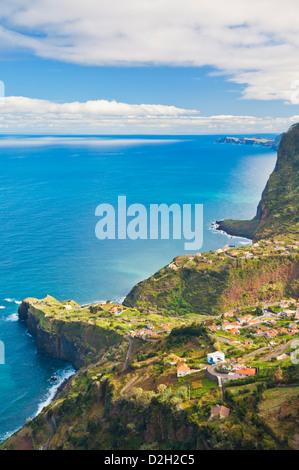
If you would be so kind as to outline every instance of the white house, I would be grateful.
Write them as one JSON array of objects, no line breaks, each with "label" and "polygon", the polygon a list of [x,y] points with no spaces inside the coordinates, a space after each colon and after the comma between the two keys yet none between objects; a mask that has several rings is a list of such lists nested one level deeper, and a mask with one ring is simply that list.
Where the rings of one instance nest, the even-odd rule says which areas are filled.
[{"label": "white house", "polygon": [[240,323],[238,322],[230,322],[224,321],[222,324],[222,330],[229,330],[234,328],[238,328],[240,327]]},{"label": "white house", "polygon": [[195,373],[200,371],[200,369],[191,369],[185,364],[179,364],[177,368],[177,377],[183,377],[187,375]]},{"label": "white house", "polygon": [[216,364],[225,360],[225,355],[224,353],[220,351],[215,351],[217,352],[209,353],[207,356],[207,360],[209,364]]}]

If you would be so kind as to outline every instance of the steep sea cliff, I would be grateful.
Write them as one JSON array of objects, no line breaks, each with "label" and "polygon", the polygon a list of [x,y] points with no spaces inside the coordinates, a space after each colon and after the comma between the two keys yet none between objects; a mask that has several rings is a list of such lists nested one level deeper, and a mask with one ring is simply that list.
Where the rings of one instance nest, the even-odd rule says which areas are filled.
[{"label": "steep sea cliff", "polygon": [[255,241],[266,238],[291,233],[296,234],[299,230],[299,154],[299,125],[296,124],[286,133],[282,137],[279,145],[276,165],[274,170],[270,177],[264,190],[254,218],[250,220],[236,220],[228,219],[217,222],[218,228],[231,235],[248,237]]},{"label": "steep sea cliff", "polygon": [[[97,325],[91,324],[83,319],[66,321],[59,318],[59,315],[51,315],[51,310],[63,308],[64,303],[57,302],[54,298],[47,296],[44,300],[28,299],[23,300],[18,310],[20,320],[26,321],[28,332],[35,338],[37,346],[37,352],[48,357],[65,361],[70,363],[77,369],[92,362],[101,354],[102,350],[115,344],[121,342],[125,339],[115,331],[104,329]],[[79,308],[79,305],[72,301],[67,301],[66,305],[72,305],[74,309]]]}]

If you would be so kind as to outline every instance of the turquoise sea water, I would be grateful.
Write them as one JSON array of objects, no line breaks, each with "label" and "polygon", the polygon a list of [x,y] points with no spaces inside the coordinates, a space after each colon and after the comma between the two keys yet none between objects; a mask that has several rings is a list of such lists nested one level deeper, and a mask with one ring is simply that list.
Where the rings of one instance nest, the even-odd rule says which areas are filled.
[{"label": "turquoise sea water", "polygon": [[102,203],[117,204],[117,195],[126,195],[128,204],[141,203],[147,207],[153,203],[204,204],[204,243],[201,252],[229,244],[247,243],[243,239],[227,237],[210,229],[211,222],[223,218],[249,218],[253,216],[266,181],[275,164],[276,153],[264,148],[218,144],[212,142],[219,136],[86,137],[67,137],[1,136],[0,141],[0,238],[1,242],[0,259],[0,339],[5,345],[6,358],[5,365],[0,365],[0,440],[24,424],[26,418],[34,416],[55,391],[48,381],[55,373],[61,380],[73,371],[68,364],[41,357],[36,352],[34,340],[27,334],[25,325],[17,321],[18,302],[27,296],[42,297],[49,293],[60,300],[72,298],[82,304],[103,299],[119,300],[123,298],[133,285],[168,263],[178,254],[184,254],[184,240],[98,240],[95,235],[95,208]]}]

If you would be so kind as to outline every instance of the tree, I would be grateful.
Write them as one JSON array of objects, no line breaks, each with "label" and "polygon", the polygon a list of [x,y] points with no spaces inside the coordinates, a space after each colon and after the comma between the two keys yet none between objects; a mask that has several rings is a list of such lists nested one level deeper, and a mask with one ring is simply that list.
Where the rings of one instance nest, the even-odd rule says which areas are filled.
[{"label": "tree", "polygon": [[258,305],[255,311],[255,313],[258,317],[259,316],[263,315],[263,311],[261,307],[259,306]]},{"label": "tree", "polygon": [[282,369],[278,368],[274,371],[273,377],[273,381],[276,383],[281,383],[283,379]]}]

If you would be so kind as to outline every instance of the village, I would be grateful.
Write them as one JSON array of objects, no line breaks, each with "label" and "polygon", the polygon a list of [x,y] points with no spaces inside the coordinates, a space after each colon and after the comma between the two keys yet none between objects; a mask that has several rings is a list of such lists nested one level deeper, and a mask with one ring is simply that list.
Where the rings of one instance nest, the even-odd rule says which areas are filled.
[{"label": "village", "polygon": [[[284,299],[278,302],[247,310],[252,310],[252,313],[238,313],[238,311],[229,311],[215,317],[211,317],[203,322],[208,332],[216,334],[220,341],[226,342],[231,345],[241,343],[236,339],[245,332],[255,337],[264,337],[270,341],[276,338],[291,337],[299,333],[299,302],[295,299],[290,299]],[[161,335],[168,334],[172,331],[172,325],[163,321],[147,322],[145,318],[140,318],[140,314],[132,317],[133,309],[128,309],[121,305],[114,305],[109,309],[109,313],[125,322],[129,322],[130,326],[143,323],[145,327],[134,330],[132,329],[128,331],[132,338],[137,338],[145,340],[152,338],[159,338]],[[186,324],[188,320],[184,319],[179,319],[179,324]],[[247,341],[248,344],[253,342],[254,339]],[[176,321],[174,325],[178,326]]]},{"label": "village", "polygon": [[207,253],[196,253],[195,255],[179,257],[172,261],[168,266],[169,269],[177,270],[182,267],[189,267],[191,262],[197,264],[199,268],[203,265],[211,265],[216,262],[223,261],[230,259],[248,260],[249,259],[259,259],[272,256],[287,256],[298,255],[299,245],[299,241],[287,238],[285,239],[264,240],[242,247],[237,247],[234,245],[228,245]]},{"label": "village", "polygon": [[[239,383],[248,380],[258,380],[260,370],[275,364],[291,364],[292,343],[299,335],[299,300],[294,298],[283,298],[278,301],[258,302],[251,306],[237,306],[217,315],[207,315],[189,314],[182,316],[154,311],[144,313],[138,309],[108,301],[85,306],[66,304],[61,315],[66,319],[75,320],[78,314],[78,320],[85,314],[89,323],[96,324],[104,328],[114,329],[126,337],[130,343],[123,370],[137,370],[144,367],[152,367],[163,374],[173,385],[176,380],[178,388],[183,384],[187,385],[191,397],[196,397],[206,387],[219,387],[220,404],[210,407],[210,419],[229,417],[231,410],[224,405],[223,396],[223,387],[226,382]],[[180,258],[178,263],[174,260],[168,267],[179,270],[184,264],[196,261],[197,265],[213,263],[213,258],[246,258],[262,256],[290,254],[298,249],[299,243],[295,242],[291,245],[286,242],[275,240],[273,242],[265,241],[241,248],[225,247],[209,254],[212,259],[207,259],[206,253]],[[172,339],[175,332],[186,329],[196,324],[199,332],[196,340],[191,338],[183,340],[186,346],[179,347],[167,339]],[[155,363],[151,366],[151,354]]]},{"label": "village", "polygon": [[[205,370],[210,380],[235,380],[258,374],[258,368],[251,362],[259,352],[264,352],[279,361],[290,357],[282,351],[288,347],[290,340],[299,337],[299,303],[294,297],[270,304],[265,304],[261,306],[226,312],[220,315],[201,320],[201,325],[212,343],[220,349],[213,352],[207,349],[206,361],[201,360],[200,368],[189,367],[187,358],[174,355],[170,355],[166,363],[172,366],[176,366],[176,376],[179,378]],[[120,305],[114,305],[110,308],[109,313],[119,318],[124,315],[122,320],[129,323],[130,327],[135,324],[137,328],[128,330],[128,337],[132,340],[141,340],[141,342],[156,341],[170,334],[173,327],[186,326],[191,320],[174,319],[170,322],[157,321],[158,315],[155,315],[155,321],[150,322],[143,318],[138,317],[137,313]],[[244,355],[240,353],[244,350]]]}]

